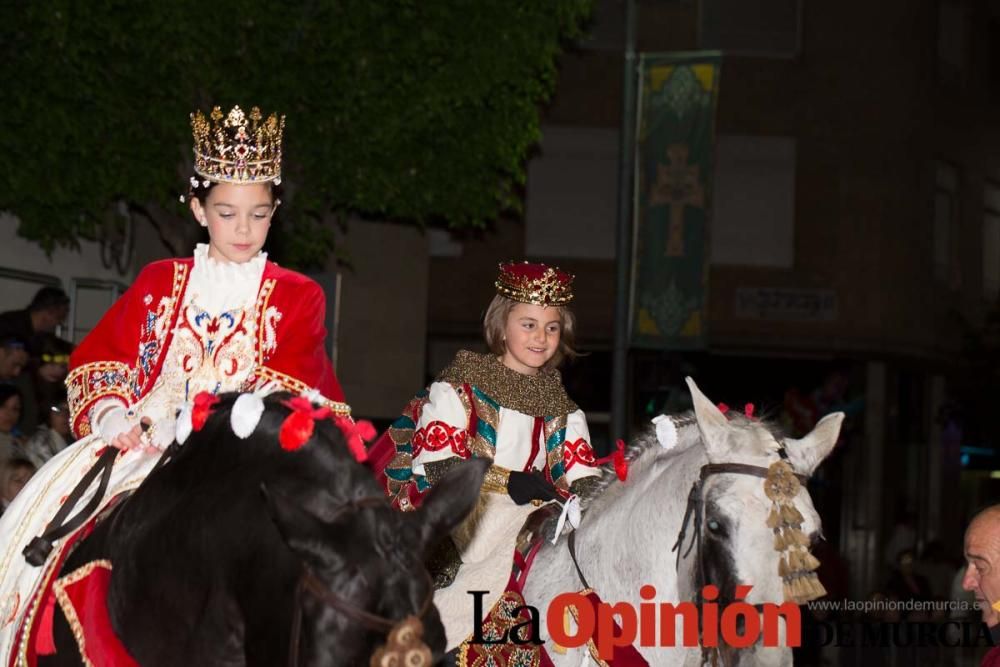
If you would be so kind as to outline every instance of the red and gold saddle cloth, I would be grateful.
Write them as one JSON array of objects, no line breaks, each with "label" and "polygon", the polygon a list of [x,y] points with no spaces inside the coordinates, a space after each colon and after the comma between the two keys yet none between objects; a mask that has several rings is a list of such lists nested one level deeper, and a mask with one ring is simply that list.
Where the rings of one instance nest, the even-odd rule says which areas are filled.
[{"label": "red and gold saddle cloth", "polygon": [[[526,534],[531,537],[519,541],[520,547],[515,550],[512,572],[504,592],[488,613],[481,626],[480,642],[473,636],[462,643],[457,650],[457,664],[461,667],[555,667],[543,644],[532,643],[524,631],[531,626],[531,617],[522,594],[531,565],[543,542],[542,522],[554,511],[551,505],[532,514],[527,521],[522,537]],[[592,638],[588,643],[588,650],[591,657],[599,667],[650,667],[634,646],[615,646],[611,658],[602,660]],[[592,590],[580,591],[582,597],[596,610],[602,601]],[[612,636],[620,636],[622,631],[615,622]],[[553,650],[562,653],[565,649],[552,645]],[[577,609],[571,608],[566,610],[576,616]],[[515,641],[501,641],[505,638],[515,637]],[[537,610],[544,615],[547,610]]]},{"label": "red and gold saddle cloth", "polygon": [[9,667],[37,667],[39,658],[56,654],[57,650],[54,631],[57,608],[66,620],[74,638],[82,663],[90,667],[138,667],[138,663],[131,657],[113,630],[107,605],[107,595],[111,579],[112,565],[108,560],[91,561],[65,574],[61,571],[72,546],[91,533],[97,520],[95,518],[60,545],[58,555],[47,565],[43,583],[28,604],[29,611],[17,632],[15,643],[16,649],[11,657]]}]

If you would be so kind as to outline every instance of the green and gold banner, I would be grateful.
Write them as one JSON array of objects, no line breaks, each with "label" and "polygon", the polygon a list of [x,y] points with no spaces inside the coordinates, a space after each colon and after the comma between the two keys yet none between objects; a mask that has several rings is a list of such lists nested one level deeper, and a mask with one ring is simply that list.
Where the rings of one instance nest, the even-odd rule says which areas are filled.
[{"label": "green and gold banner", "polygon": [[718,52],[642,55],[639,74],[636,170],[634,212],[634,247],[631,342],[634,347],[657,349],[695,348],[704,345],[706,280],[708,264],[708,236],[714,145],[714,125],[721,57]]}]

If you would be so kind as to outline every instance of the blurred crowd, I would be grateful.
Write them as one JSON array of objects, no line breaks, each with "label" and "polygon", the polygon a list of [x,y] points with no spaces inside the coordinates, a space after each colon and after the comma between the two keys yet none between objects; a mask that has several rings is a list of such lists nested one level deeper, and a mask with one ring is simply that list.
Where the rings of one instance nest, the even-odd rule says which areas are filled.
[{"label": "blurred crowd", "polygon": [[38,468],[72,441],[65,384],[73,344],[56,335],[68,315],[70,301],[65,292],[57,287],[42,287],[25,308],[0,313],[0,515]]},{"label": "blurred crowd", "polygon": [[[796,650],[796,665],[811,667],[925,665],[929,667],[960,667],[979,665],[983,653],[989,649],[986,638],[979,636],[980,613],[973,593],[965,589],[964,581],[968,568],[959,545],[949,545],[936,539],[919,545],[913,512],[900,509],[883,549],[882,571],[864,600],[854,599],[855,608],[834,610],[815,604],[803,608],[803,647]],[[820,561],[819,578],[829,592],[826,600],[851,600],[849,570],[846,558],[827,542],[822,539],[812,550]],[[881,643],[882,635],[889,638],[888,645]]]}]

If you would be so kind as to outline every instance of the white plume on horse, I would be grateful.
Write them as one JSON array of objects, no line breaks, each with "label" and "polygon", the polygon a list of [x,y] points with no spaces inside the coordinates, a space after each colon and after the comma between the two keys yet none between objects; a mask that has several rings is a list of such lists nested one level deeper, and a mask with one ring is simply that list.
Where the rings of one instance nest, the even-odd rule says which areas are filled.
[{"label": "white plume on horse", "polygon": [[[700,527],[702,549],[690,543],[700,534],[691,524],[679,554],[673,550],[684,521],[689,492],[706,464],[742,464],[767,468],[778,460],[782,443],[796,475],[809,476],[832,451],[839,434],[843,413],[828,414],[804,439],[779,442],[767,427],[740,414],[729,419],[687,378],[694,404],[694,416],[677,417],[677,445],[667,450],[659,445],[654,426],[632,443],[628,451],[629,471],[627,482],[619,483],[611,470],[606,472],[603,489],[584,503],[584,514],[575,539],[579,565],[589,584],[606,604],[625,602],[640,610],[640,587],[647,584],[656,588],[655,604],[693,601],[698,586],[697,553],[702,552],[705,565],[704,583],[731,588],[734,583],[754,586],[745,601],[752,604],[785,602],[772,529],[766,524],[772,503],[765,495],[763,480],[758,476],[720,472],[706,477],[703,485],[704,513]],[[561,653],[554,650],[544,621],[550,601],[559,594],[583,589],[563,536],[556,545],[544,544],[528,577],[524,592],[525,602],[541,610],[542,633],[550,657],[558,667],[589,664],[585,646]],[[791,666],[792,650],[786,647],[782,621],[779,648],[765,648],[758,643],[742,651],[720,646],[719,665]],[[701,665],[704,657],[701,648],[682,647],[683,621],[678,617],[675,647],[636,647],[650,665]],[[820,520],[804,485],[794,498],[794,506],[803,516],[802,532],[811,538],[820,535]],[[660,635],[657,611],[656,644],[668,643]]]}]

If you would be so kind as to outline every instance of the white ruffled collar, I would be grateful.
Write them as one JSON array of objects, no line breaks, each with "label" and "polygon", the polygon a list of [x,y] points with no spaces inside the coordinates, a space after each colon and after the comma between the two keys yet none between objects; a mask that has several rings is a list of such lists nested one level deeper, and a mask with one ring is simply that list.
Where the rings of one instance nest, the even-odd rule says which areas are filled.
[{"label": "white ruffled collar", "polygon": [[262,251],[248,261],[243,263],[227,262],[214,259],[208,255],[209,245],[204,243],[198,243],[194,252],[194,267],[202,274],[211,281],[219,281],[228,282],[236,280],[259,278],[267,260],[267,253]]},{"label": "white ruffled collar", "polygon": [[184,303],[194,303],[202,310],[215,314],[252,304],[257,297],[266,264],[266,253],[261,252],[245,263],[235,263],[216,260],[208,256],[208,244],[199,244],[194,251],[194,264],[191,273]]}]

